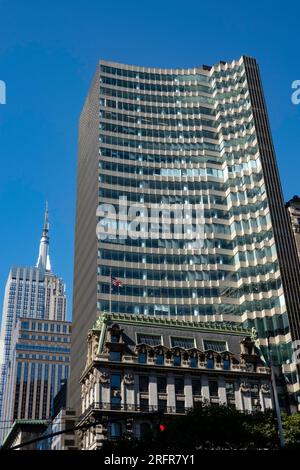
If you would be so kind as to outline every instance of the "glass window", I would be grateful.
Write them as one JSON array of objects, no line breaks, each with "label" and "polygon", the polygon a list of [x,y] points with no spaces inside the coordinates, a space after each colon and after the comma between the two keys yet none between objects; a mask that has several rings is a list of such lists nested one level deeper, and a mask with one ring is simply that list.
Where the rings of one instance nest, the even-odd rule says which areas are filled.
[{"label": "glass window", "polygon": [[166,393],[167,383],[167,381],[166,377],[159,376],[158,378],[157,376],[157,392],[160,393]]},{"label": "glass window", "polygon": [[116,422],[112,422],[111,425],[111,438],[113,439],[117,439],[121,437],[122,431],[121,423]]},{"label": "glass window", "polygon": [[178,394],[183,394],[184,392],[184,379],[182,378],[175,378],[175,393]]},{"label": "glass window", "polygon": [[181,364],[181,357],[180,355],[176,355],[175,357],[174,355],[173,362],[174,366],[180,366]]},{"label": "glass window", "polygon": [[119,341],[119,337],[120,339],[119,335],[111,335],[111,342],[114,343],[118,343]]},{"label": "glass window", "polygon": [[212,358],[207,358],[207,368],[209,369],[213,369],[214,367],[214,359]]},{"label": "glass window", "polygon": [[137,337],[137,341],[138,345],[140,343],[146,344],[152,346],[154,346],[162,344],[162,340],[161,336],[152,335],[142,334],[138,334]]},{"label": "glass window", "polygon": [[226,382],[226,386],[225,384],[226,390],[226,395],[228,399],[234,399],[235,395],[234,387],[234,383],[232,382]]},{"label": "glass window", "polygon": [[143,411],[149,411],[149,400],[146,398],[141,398],[140,401],[140,410]]},{"label": "glass window", "polygon": [[138,362],[141,364],[146,364],[147,362],[147,353],[145,352],[140,352],[138,355]]},{"label": "glass window", "polygon": [[195,378],[196,379],[192,379],[192,391],[193,395],[201,395],[201,379]]},{"label": "glass window", "polygon": [[42,323],[38,323],[38,331],[42,331]]},{"label": "glass window", "polygon": [[120,388],[121,384],[121,375],[119,374],[112,374],[111,377],[111,387],[114,388]]},{"label": "glass window", "polygon": [[109,358],[111,361],[115,361],[120,362],[121,360],[121,352],[117,351],[110,351]]},{"label": "glass window", "polygon": [[179,413],[184,413],[185,409],[185,402],[182,400],[176,400],[176,412]]},{"label": "glass window", "polygon": [[218,382],[214,380],[213,381],[209,381],[209,391],[210,397],[218,397]]},{"label": "glass window", "polygon": [[111,399],[111,408],[114,409],[120,409],[121,407],[121,397],[119,396],[112,396]]},{"label": "glass window", "polygon": [[142,392],[148,392],[149,384],[149,377],[147,376],[140,376],[139,379],[139,391]]},{"label": "glass window", "polygon": [[228,350],[226,341],[205,340],[204,340],[203,339],[204,349],[205,350],[211,350],[219,352],[222,352]]},{"label": "glass window", "polygon": [[164,365],[164,354],[161,353],[157,355],[157,357],[156,361],[157,365]]},{"label": "glass window", "polygon": [[190,367],[197,368],[198,364],[198,358],[196,357],[191,357],[190,360]]},{"label": "glass window", "polygon": [[251,383],[250,385],[250,389],[251,397],[259,397],[259,387],[257,383]]},{"label": "glass window", "polygon": [[173,337],[171,337],[171,338],[171,346],[174,347],[180,347],[186,349],[190,349],[195,347],[195,342],[194,338]]},{"label": "glass window", "polygon": [[165,399],[158,399],[158,410],[162,412],[166,412],[167,410],[167,400]]},{"label": "glass window", "polygon": [[230,360],[226,359],[224,359],[223,362],[223,366],[224,370],[230,370]]}]

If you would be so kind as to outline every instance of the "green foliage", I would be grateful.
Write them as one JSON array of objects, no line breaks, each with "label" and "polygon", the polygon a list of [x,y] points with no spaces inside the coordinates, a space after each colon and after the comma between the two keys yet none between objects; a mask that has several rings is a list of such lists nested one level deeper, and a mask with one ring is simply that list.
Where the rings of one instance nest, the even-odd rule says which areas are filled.
[{"label": "green foliage", "polygon": [[284,434],[285,436],[286,444],[291,447],[300,447],[300,413],[289,416],[285,414],[282,417]]},{"label": "green foliage", "polygon": [[[177,448],[181,445],[187,450],[225,448],[229,449],[252,448],[274,448],[278,443],[276,428],[276,422],[272,412],[243,413],[226,405],[216,406],[201,403],[185,416],[175,418],[171,423],[167,431],[167,435],[168,445]],[[184,432],[179,433],[180,428]]]},{"label": "green foliage", "polygon": [[[270,410],[263,412],[245,413],[225,405],[215,406],[208,403],[199,403],[193,410],[182,416],[177,416],[172,419],[164,417],[163,422],[167,424],[165,432],[159,432],[159,417],[151,432],[150,432],[140,440],[133,439],[129,440],[123,439],[117,442],[106,442],[103,448],[107,451],[126,449],[138,452],[142,452],[144,448],[153,452],[176,453],[181,452],[192,453],[196,451],[215,449],[279,449],[279,444],[277,420],[274,412]],[[287,448],[295,448],[300,449],[300,413],[292,416],[283,415],[283,426]]]}]

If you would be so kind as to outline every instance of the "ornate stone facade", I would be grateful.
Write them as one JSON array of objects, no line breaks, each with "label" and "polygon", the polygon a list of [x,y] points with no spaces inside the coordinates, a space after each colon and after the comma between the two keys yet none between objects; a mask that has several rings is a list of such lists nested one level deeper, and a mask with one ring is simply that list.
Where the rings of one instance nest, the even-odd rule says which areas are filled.
[{"label": "ornate stone facade", "polygon": [[226,404],[247,411],[270,408],[272,404],[269,369],[263,361],[250,331],[237,328],[231,329],[211,327],[187,322],[184,326],[180,322],[157,319],[150,322],[142,317],[135,317],[114,314],[108,315],[89,332],[88,339],[89,361],[81,378],[82,413],[79,424],[86,424],[79,437],[81,449],[99,449],[105,439],[116,439],[122,435],[140,437],[146,428],[154,425],[163,413],[169,419],[190,409],[199,401],[209,401],[215,405]]}]

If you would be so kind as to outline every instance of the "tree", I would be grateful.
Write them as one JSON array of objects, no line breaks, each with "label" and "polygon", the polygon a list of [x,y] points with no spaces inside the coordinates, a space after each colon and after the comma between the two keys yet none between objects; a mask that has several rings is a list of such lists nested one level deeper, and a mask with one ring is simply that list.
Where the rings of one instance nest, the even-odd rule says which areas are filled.
[{"label": "tree", "polygon": [[[218,449],[280,449],[276,416],[273,410],[259,411],[248,413],[242,412],[226,405],[215,406],[209,403],[199,403],[185,415],[166,418],[157,422],[145,437],[140,440],[134,439],[130,441],[124,439],[115,443],[106,442],[103,447],[107,450],[113,448],[117,450],[126,449],[138,452],[143,452],[145,448],[154,453],[167,453],[171,454],[186,453],[194,453],[201,450]],[[283,415],[283,425],[287,448],[300,448],[300,414],[291,416]],[[159,423],[166,423],[164,431],[160,431]]]}]

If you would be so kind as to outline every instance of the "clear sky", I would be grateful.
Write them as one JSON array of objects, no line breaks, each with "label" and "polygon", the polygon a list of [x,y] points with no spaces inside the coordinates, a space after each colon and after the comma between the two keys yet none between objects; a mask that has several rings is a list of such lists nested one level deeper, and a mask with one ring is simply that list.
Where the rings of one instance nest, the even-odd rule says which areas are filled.
[{"label": "clear sky", "polygon": [[289,198],[300,191],[299,175],[300,171],[300,106],[291,105],[291,83],[300,78],[300,3],[295,1],[281,2],[277,0],[244,2],[240,1],[162,0],[143,1],[125,0],[0,0],[0,79],[7,83],[7,105],[0,105],[0,152],[1,160],[0,183],[0,304],[3,297],[5,283],[10,265],[35,265],[42,225],[45,200],[49,201],[51,232],[51,257],[53,270],[65,279],[67,286],[70,307],[72,290],[78,118],[99,58],[137,65],[171,67],[186,67],[232,60],[244,55],[255,56],[259,62],[270,116],[273,135],[285,198]]}]

